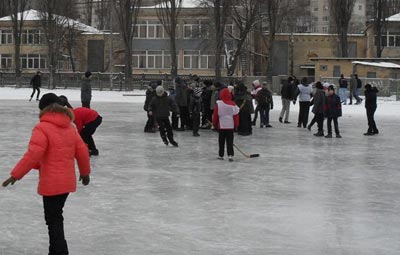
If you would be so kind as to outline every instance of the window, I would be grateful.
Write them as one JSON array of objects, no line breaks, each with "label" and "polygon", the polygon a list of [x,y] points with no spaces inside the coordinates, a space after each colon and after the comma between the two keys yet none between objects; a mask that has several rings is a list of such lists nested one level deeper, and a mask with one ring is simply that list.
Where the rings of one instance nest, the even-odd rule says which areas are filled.
[{"label": "window", "polygon": [[147,67],[146,51],[135,51],[133,52],[132,61],[132,66],[133,68],[142,69],[146,69]]},{"label": "window", "polygon": [[45,55],[35,54],[28,54],[26,55],[21,55],[20,60],[21,58],[21,68],[26,69],[43,69],[47,67],[47,60]]},{"label": "window", "polygon": [[358,7],[359,11],[362,11],[363,9],[363,5],[359,5]]},{"label": "window", "polygon": [[321,65],[320,67],[320,71],[328,71],[328,66],[326,65]]},{"label": "window", "polygon": [[234,27],[233,23],[231,24],[226,24],[225,29],[225,33],[228,35],[233,35],[234,31]]},{"label": "window", "polygon": [[[215,56],[213,52],[209,52],[205,51],[206,52],[196,51],[184,51],[184,69],[214,69],[215,67]],[[226,56],[221,56],[222,66],[222,68],[226,68],[225,57]]]},{"label": "window", "polygon": [[12,44],[13,42],[13,37],[12,30],[0,30],[0,44]]},{"label": "window", "polygon": [[132,57],[132,67],[138,69],[167,69],[171,67],[171,56],[169,51],[134,51]]},{"label": "window", "polygon": [[134,37],[137,38],[147,38],[147,22],[145,21],[139,21],[135,26],[134,33]]},{"label": "window", "polygon": [[328,28],[326,27],[322,27],[322,32],[324,33],[328,33]]},{"label": "window", "polygon": [[316,12],[318,12],[318,7],[314,7],[313,11]]},{"label": "window", "polygon": [[148,33],[147,38],[163,38],[163,25],[158,22],[156,22],[148,21],[147,27],[147,31]]},{"label": "window", "polygon": [[21,38],[22,36],[21,40],[22,44],[42,44],[44,40],[44,36],[42,32],[39,30],[24,30],[22,33]]},{"label": "window", "polygon": [[184,21],[183,30],[183,37],[184,39],[203,38],[203,39],[208,38],[209,33],[208,29],[208,25],[206,21],[198,20],[200,21]]},{"label": "window", "polygon": [[323,21],[327,22],[328,20],[329,22],[329,17],[327,16],[323,16]]},{"label": "window", "polygon": [[12,55],[10,54],[1,54],[0,57],[0,69],[8,69],[12,67]]}]

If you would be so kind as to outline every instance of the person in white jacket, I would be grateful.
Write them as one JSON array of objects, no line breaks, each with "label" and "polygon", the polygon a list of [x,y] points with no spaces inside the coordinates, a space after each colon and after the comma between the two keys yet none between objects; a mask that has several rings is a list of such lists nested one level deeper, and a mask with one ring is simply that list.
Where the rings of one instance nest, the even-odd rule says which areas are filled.
[{"label": "person in white jacket", "polygon": [[305,76],[301,81],[301,83],[296,87],[298,88],[297,92],[299,103],[299,110],[298,123],[297,127],[301,127],[306,128],[308,123],[310,107],[310,103],[313,91],[312,84],[308,84],[308,80]]}]

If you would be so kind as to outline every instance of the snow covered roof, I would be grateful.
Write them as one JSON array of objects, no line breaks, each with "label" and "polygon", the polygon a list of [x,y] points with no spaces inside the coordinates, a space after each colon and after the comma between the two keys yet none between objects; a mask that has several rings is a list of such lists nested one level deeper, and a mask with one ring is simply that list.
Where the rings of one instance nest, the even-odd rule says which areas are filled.
[{"label": "snow covered roof", "polygon": [[400,22],[400,13],[396,14],[392,16],[391,16],[386,20],[393,22]]},{"label": "snow covered roof", "polygon": [[356,64],[369,66],[385,68],[389,68],[400,69],[400,65],[398,64],[387,62],[372,62],[358,61],[354,61],[351,63]]},{"label": "snow covered roof", "polygon": [[[82,23],[78,21],[72,19],[68,19],[68,24],[75,27],[75,29],[88,33],[98,34],[102,33],[101,31],[95,28]],[[41,18],[42,14],[39,11],[31,9],[23,12],[18,13],[18,18],[23,17],[25,21],[39,21],[43,18]],[[11,16],[5,16],[7,17],[0,18],[0,22],[5,21],[11,21]],[[63,16],[54,15],[58,17],[62,17]],[[67,27],[67,22],[66,24],[62,24]]]},{"label": "snow covered roof", "polygon": [[[199,7],[200,3],[199,4],[199,0],[182,0],[182,8],[195,8]],[[160,8],[161,4],[158,4],[153,6],[141,7],[144,8],[150,8],[148,9],[156,8]]]}]

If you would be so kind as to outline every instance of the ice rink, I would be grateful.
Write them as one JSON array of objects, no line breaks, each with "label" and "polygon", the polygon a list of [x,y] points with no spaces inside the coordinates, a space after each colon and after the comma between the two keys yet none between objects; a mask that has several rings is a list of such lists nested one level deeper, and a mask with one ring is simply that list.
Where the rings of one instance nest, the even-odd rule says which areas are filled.
[{"label": "ice rink", "polygon": [[[92,105],[104,118],[94,137],[101,156],[92,157],[92,183],[85,188],[79,183],[77,192],[69,196],[64,211],[66,237],[71,255],[234,255],[398,255],[400,250],[400,182],[399,135],[400,107],[392,114],[378,110],[376,119],[381,134],[374,137],[363,137],[367,127],[363,106],[346,106],[339,123],[343,139],[316,138],[308,130],[296,128],[297,104],[290,118],[293,124],[285,125],[277,122],[281,102],[275,101],[276,108],[271,113],[272,129],[255,128],[251,137],[235,136],[235,142],[248,153],[261,153],[261,158],[247,159],[236,152],[234,163],[217,160],[217,134],[211,131],[201,131],[201,137],[193,137],[190,131],[174,133],[180,148],[165,147],[158,134],[143,134],[145,115],[141,101],[144,97],[135,97],[134,102],[101,102],[94,100]],[[36,194],[37,172],[31,171],[25,178],[11,187],[0,189],[0,255],[47,255],[48,245],[47,229],[44,222],[42,198]],[[33,126],[38,120],[37,103],[24,100],[4,100],[0,101],[0,176],[2,180],[8,178],[11,169],[25,152]]]}]

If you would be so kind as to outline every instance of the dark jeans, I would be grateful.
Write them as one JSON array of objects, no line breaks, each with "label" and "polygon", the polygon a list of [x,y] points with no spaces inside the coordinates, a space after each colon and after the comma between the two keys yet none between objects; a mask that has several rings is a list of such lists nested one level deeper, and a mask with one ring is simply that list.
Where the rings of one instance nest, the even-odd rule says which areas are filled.
[{"label": "dark jeans", "polygon": [[375,110],[376,112],[376,107],[367,107],[366,109],[367,113],[368,125],[368,131],[369,133],[373,133],[378,131],[374,118]]},{"label": "dark jeans", "polygon": [[224,152],[225,142],[227,146],[227,152],[228,156],[234,156],[233,141],[234,143],[234,131],[232,130],[219,130],[219,155],[220,157],[224,157]]},{"label": "dark jeans", "polygon": [[40,93],[41,92],[39,87],[35,86],[33,86],[33,91],[30,97],[31,98],[33,98],[36,91],[37,91],[37,95],[36,98],[39,99]]},{"label": "dark jeans", "polygon": [[318,132],[323,132],[323,126],[324,118],[324,114],[322,113],[317,113],[316,112],[315,117],[318,127]]},{"label": "dark jeans", "polygon": [[176,113],[172,113],[172,118],[171,116],[172,122],[172,127],[174,130],[178,129],[179,119],[180,118],[178,118]]},{"label": "dark jeans", "polygon": [[144,130],[145,132],[152,131],[154,126],[154,118],[153,116],[148,114],[148,111],[147,114],[147,119],[148,117]]},{"label": "dark jeans", "polygon": [[180,111],[181,127],[181,128],[188,127],[189,125],[189,111],[187,106],[179,106]]},{"label": "dark jeans", "polygon": [[199,130],[200,126],[200,113],[192,113],[192,122],[193,130],[193,134],[197,134]]},{"label": "dark jeans", "polygon": [[95,132],[97,128],[102,122],[102,117],[99,115],[95,120],[85,125],[80,134],[84,142],[88,145],[89,151],[93,152],[98,153],[98,151],[95,145],[95,143],[92,136]]},{"label": "dark jeans", "polygon": [[67,243],[65,239],[64,233],[63,216],[63,208],[69,193],[60,195],[54,196],[43,196],[43,200],[44,210],[46,225],[48,226],[49,242],[49,255],[69,255]]},{"label": "dark jeans", "polygon": [[263,125],[269,125],[269,114],[270,110],[269,106],[263,107],[265,106],[258,106],[258,107],[260,114],[260,124]]},{"label": "dark jeans", "polygon": [[[157,118],[157,123],[158,121],[160,135],[162,139],[164,142],[167,141],[172,142],[174,141],[173,137],[173,133],[172,128],[170,123],[169,118],[163,118],[161,119]],[[167,139],[168,137],[168,140]]]},{"label": "dark jeans", "polygon": [[338,124],[338,118],[336,117],[328,117],[327,120],[327,124],[328,134],[332,134],[332,121],[334,122],[334,126],[336,135],[339,135],[340,134]]},{"label": "dark jeans", "polygon": [[308,101],[304,102],[299,102],[300,111],[299,112],[298,123],[299,127],[301,125],[305,128],[307,126],[309,117],[310,102],[306,102]]},{"label": "dark jeans", "polygon": [[254,112],[254,117],[252,122],[256,123],[258,116],[258,114],[260,110],[260,106],[258,105],[257,105]]},{"label": "dark jeans", "polygon": [[90,108],[90,101],[83,102],[82,100],[82,107],[89,108]]}]

